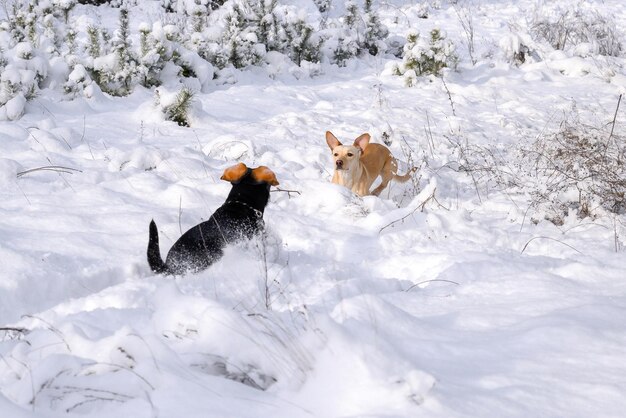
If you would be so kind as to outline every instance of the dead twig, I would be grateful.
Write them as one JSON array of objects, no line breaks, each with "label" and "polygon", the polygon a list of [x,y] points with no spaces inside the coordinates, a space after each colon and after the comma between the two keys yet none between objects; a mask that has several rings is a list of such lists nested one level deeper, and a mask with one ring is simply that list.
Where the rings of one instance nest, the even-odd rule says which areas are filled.
[{"label": "dead twig", "polygon": [[10,332],[25,333],[29,331],[29,330],[25,328],[15,327],[0,327],[0,331]]},{"label": "dead twig", "polygon": [[71,353],[72,351],[62,332],[57,328],[49,322],[42,318],[34,315],[25,315],[21,316],[24,318],[28,318],[38,320],[42,322],[47,325],[47,329],[49,330],[58,336],[64,344],[69,352]]},{"label": "dead twig", "polygon": [[4,334],[0,341],[7,340],[21,340],[23,336],[24,336],[30,332],[30,330],[25,328],[17,327],[0,327],[0,332],[4,332]]},{"label": "dead twig", "polygon": [[546,239],[550,240],[555,241],[566,246],[571,249],[572,249],[582,255],[584,255],[583,253],[572,246],[560,240],[554,238],[543,236],[538,236],[530,239],[524,246],[521,251],[521,253],[523,253],[531,242],[537,239]]},{"label": "dead twig", "polygon": [[445,89],[450,103],[453,116],[457,117],[456,116],[456,113],[454,103],[452,98],[451,93],[443,77],[441,77],[441,80]]},{"label": "dead twig", "polygon": [[296,195],[301,195],[301,192],[296,190],[283,189],[279,188],[274,188],[276,189],[272,189],[271,192],[284,192],[288,193],[288,197],[291,198],[291,193],[298,194]]},{"label": "dead twig", "polygon": [[460,283],[451,280],[441,279],[430,279],[432,280],[428,280],[417,283],[411,286],[404,291],[407,292],[408,292],[414,288],[422,284],[432,282],[444,282],[453,284],[458,285],[460,285]]},{"label": "dead twig", "polygon": [[618,100],[618,101],[612,122],[612,126],[608,140],[610,140],[613,135],[614,130],[617,116],[621,101],[622,97],[622,94],[620,94]]},{"label": "dead twig", "polygon": [[20,178],[27,174],[29,174],[38,171],[52,171],[56,172],[61,173],[73,174],[73,172],[82,172],[82,170],[76,169],[69,167],[54,165],[50,165],[48,166],[44,166],[26,170],[21,172],[18,172],[16,176]]},{"label": "dead twig", "polygon": [[402,222],[409,217],[419,210],[423,212],[424,209],[426,204],[431,200],[435,198],[436,187],[435,187],[430,195],[420,204],[408,214],[399,219],[396,220],[384,226],[379,230],[379,235],[385,229],[394,225],[399,222]]},{"label": "dead twig", "polygon": [[86,139],[85,137],[86,129],[86,118],[87,117],[83,116],[83,128],[81,138],[81,142],[84,142],[87,146],[92,158],[92,160],[95,160],[95,155],[94,157],[93,151],[90,144]]}]

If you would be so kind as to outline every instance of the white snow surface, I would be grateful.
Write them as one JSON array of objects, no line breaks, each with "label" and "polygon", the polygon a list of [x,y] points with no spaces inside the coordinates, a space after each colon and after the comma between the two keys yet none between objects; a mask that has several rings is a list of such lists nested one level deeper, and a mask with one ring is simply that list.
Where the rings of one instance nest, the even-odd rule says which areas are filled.
[{"label": "white snow surface", "polygon": [[[618,96],[625,88],[624,61],[615,57],[613,74],[605,72],[604,61],[566,54],[516,67],[496,58],[462,61],[458,71],[446,73],[446,86],[437,78],[423,78],[412,88],[383,71],[393,56],[351,60],[344,69],[325,63],[314,78],[284,72],[275,78],[255,69],[237,72],[238,83],[208,86],[196,94],[191,128],[180,127],[158,116],[153,91],[138,88],[127,98],[114,98],[101,94],[69,100],[48,89],[27,104],[20,120],[0,122],[0,327],[25,331],[0,330],[0,417],[320,417],[622,417],[626,408],[626,265],[623,217],[566,218],[564,225],[528,221],[524,196],[494,191],[477,194],[470,176],[444,168],[453,157],[446,135],[460,132],[472,143],[509,148],[558,126],[559,116],[574,104],[581,113],[604,124],[612,121]],[[271,167],[280,183],[265,211],[266,236],[226,248],[225,256],[203,273],[172,278],[152,274],[145,259],[150,219],[159,225],[162,257],[183,231],[209,217],[223,202],[231,186],[219,179],[224,169],[238,162]],[[410,183],[394,183],[378,197],[358,197],[331,182],[332,160],[323,135],[328,130],[347,142],[368,131],[378,143],[382,132],[391,132],[391,149],[405,172],[410,148],[415,158],[431,162],[420,169],[419,191]],[[528,1],[485,1],[473,10],[480,52],[501,44],[514,51],[522,35],[510,34],[507,24],[535,3]],[[392,33],[406,35],[410,23],[425,33],[436,23],[458,41],[463,35],[453,6],[431,7],[429,20],[419,19],[423,5],[396,2],[382,13]],[[626,4],[607,0],[595,4],[626,28]],[[623,134],[626,118],[623,108],[615,122]]]}]

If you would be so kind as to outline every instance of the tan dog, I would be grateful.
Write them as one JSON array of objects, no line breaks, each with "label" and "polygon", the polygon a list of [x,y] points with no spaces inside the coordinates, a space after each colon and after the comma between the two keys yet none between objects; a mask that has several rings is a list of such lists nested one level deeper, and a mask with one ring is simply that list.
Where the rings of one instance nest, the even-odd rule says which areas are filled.
[{"label": "tan dog", "polygon": [[335,169],[332,182],[347,187],[360,196],[369,195],[371,185],[380,174],[382,180],[381,184],[371,192],[372,195],[378,196],[392,179],[401,182],[408,181],[417,168],[413,167],[403,177],[397,174],[398,167],[397,162],[388,148],[381,144],[369,143],[370,135],[365,133],[356,138],[353,145],[344,145],[328,130],[326,136],[326,141],[332,152],[335,165]]}]

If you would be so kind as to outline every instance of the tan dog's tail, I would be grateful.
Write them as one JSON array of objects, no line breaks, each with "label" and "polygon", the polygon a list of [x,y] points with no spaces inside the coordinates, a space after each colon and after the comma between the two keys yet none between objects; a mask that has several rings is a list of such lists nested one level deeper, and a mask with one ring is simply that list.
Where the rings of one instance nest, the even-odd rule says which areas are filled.
[{"label": "tan dog's tail", "polygon": [[407,173],[403,175],[398,175],[397,172],[398,167],[397,162],[393,161],[393,172],[394,176],[393,179],[398,182],[403,183],[408,181],[417,170],[417,167],[413,167],[409,169]]}]

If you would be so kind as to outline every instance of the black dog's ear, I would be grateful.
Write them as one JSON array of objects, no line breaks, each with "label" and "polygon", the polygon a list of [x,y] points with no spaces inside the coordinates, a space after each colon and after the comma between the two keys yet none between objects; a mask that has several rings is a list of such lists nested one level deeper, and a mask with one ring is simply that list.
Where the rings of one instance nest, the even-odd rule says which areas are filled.
[{"label": "black dog's ear", "polygon": [[251,175],[254,180],[258,182],[264,182],[273,186],[278,186],[279,184],[276,177],[274,172],[267,167],[263,166],[259,166],[251,171]]},{"label": "black dog's ear", "polygon": [[247,166],[243,163],[239,163],[234,166],[230,167],[226,169],[220,179],[233,183],[239,182],[246,174],[248,170]]}]

